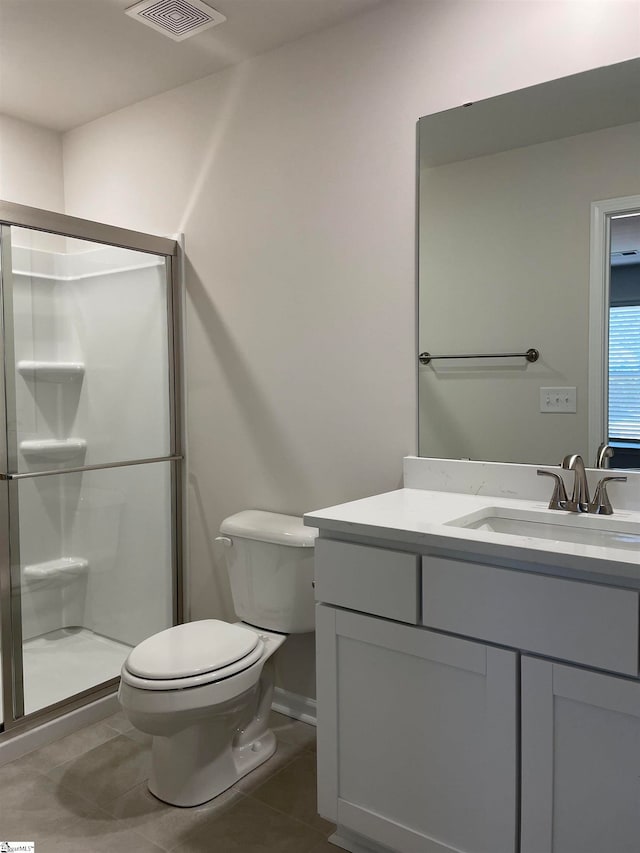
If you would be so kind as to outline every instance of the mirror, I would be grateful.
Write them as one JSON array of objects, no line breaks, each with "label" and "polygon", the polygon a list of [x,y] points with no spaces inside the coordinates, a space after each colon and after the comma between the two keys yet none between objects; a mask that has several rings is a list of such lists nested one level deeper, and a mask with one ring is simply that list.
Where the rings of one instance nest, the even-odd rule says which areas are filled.
[{"label": "mirror", "polygon": [[[418,366],[419,453],[423,456],[556,465],[567,453],[580,453],[591,466],[599,443],[615,438],[609,428],[609,291],[619,293],[610,271],[624,267],[628,300],[640,306],[640,228],[612,228],[612,223],[640,212],[640,59],[598,69],[422,118],[418,123],[419,171],[418,248],[418,353],[429,353]],[[636,416],[640,424],[640,348],[629,357],[638,376],[624,386],[630,391],[637,384]],[[634,464],[616,453],[611,464],[624,467]],[[632,455],[640,449],[640,433],[630,440]]]}]

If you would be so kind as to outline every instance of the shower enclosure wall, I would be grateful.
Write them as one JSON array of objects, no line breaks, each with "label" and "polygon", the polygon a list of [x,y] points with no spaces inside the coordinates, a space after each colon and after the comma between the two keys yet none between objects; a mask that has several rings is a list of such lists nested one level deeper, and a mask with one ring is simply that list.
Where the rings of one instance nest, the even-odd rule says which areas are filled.
[{"label": "shower enclosure wall", "polygon": [[146,637],[181,620],[182,438],[180,400],[178,249],[177,242],[0,201],[0,273],[3,365],[0,374],[0,631],[3,738],[113,690],[128,650]]}]

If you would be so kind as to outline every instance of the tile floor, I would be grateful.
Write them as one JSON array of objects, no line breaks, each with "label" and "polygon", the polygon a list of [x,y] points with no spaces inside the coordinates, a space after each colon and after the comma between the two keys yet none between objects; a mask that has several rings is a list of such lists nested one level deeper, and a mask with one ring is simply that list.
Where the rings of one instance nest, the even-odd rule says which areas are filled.
[{"label": "tile floor", "polygon": [[315,728],[273,712],[272,725],[279,741],[276,755],[210,803],[191,809],[172,808],[155,799],[146,788],[150,756],[150,738],[134,730],[120,713],[40,749],[0,769],[0,839],[35,841],[35,853],[159,853],[164,850],[174,853],[336,853],[337,848],[325,841],[334,827],[316,814],[315,753]]}]

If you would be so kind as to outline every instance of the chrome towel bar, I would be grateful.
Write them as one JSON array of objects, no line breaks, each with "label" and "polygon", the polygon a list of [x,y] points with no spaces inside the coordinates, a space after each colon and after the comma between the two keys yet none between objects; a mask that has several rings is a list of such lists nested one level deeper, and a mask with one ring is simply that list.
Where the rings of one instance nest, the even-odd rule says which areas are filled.
[{"label": "chrome towel bar", "polygon": [[461,354],[445,355],[441,354],[435,355],[425,352],[419,353],[419,360],[421,364],[428,365],[433,359],[458,359],[481,358],[497,358],[524,357],[528,362],[533,363],[539,359],[540,354],[538,350],[534,348],[530,348],[525,352],[491,353],[492,354],[480,353]]}]

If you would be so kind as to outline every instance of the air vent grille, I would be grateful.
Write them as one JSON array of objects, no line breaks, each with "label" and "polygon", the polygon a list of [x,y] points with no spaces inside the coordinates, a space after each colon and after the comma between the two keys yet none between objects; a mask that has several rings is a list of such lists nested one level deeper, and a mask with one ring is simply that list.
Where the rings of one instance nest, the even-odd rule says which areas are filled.
[{"label": "air vent grille", "polygon": [[225,21],[226,17],[200,0],[145,0],[127,9],[125,13],[176,41],[181,41]]}]

